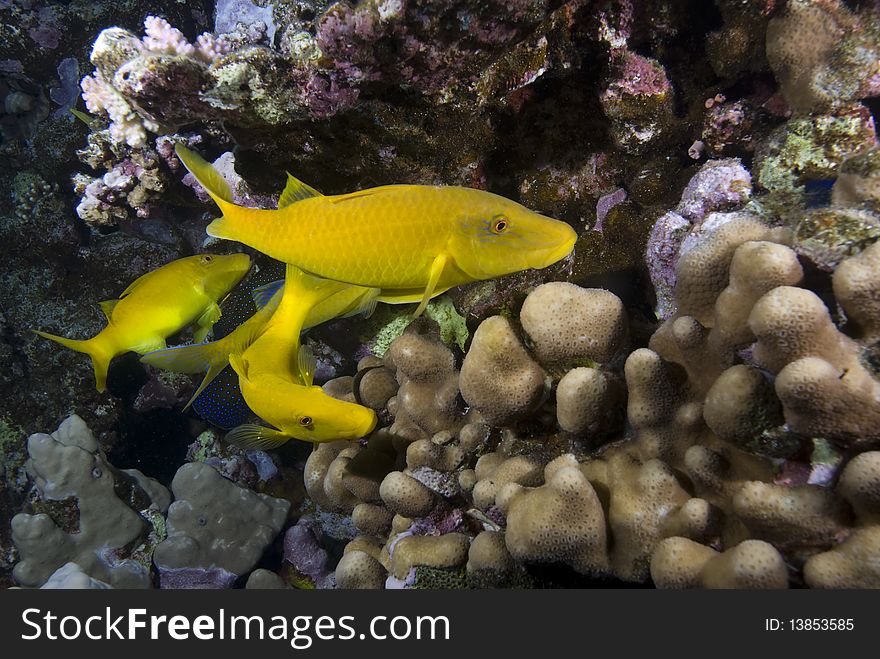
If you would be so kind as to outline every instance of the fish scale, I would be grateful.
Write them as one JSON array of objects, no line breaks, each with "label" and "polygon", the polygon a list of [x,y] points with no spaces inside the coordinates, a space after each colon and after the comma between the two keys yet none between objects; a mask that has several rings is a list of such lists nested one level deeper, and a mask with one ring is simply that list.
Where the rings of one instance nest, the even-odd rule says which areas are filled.
[{"label": "fish scale", "polygon": [[[366,282],[358,284],[391,289],[416,287],[425,283],[434,254],[443,250],[449,241],[450,227],[437,219],[448,212],[448,204],[431,202],[407,203],[406,198],[413,198],[408,186],[394,186],[395,189],[377,188],[377,194],[346,202],[334,202],[332,198],[316,198],[295,204],[283,210],[277,221],[279,226],[287,224],[291,230],[275,232],[273,244],[264,247],[286,256],[296,258],[305,270],[333,279]],[[320,247],[330,236],[338,247],[328,252]],[[381,226],[383,238],[381,249],[376,247],[376,226]],[[409,219],[413,216],[424,217],[424,222],[414,223]],[[423,245],[423,250],[413,249],[417,245]]]}]

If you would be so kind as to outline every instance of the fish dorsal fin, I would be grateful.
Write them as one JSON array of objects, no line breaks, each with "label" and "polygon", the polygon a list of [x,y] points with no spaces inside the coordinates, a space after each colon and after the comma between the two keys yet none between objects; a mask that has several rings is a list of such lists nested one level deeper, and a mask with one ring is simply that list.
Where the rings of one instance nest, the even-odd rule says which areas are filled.
[{"label": "fish dorsal fin", "polygon": [[250,293],[257,310],[259,310],[266,306],[272,299],[275,295],[284,286],[284,280],[281,279],[256,288]]},{"label": "fish dorsal fin", "polygon": [[113,299],[99,302],[99,306],[107,319],[109,321],[111,318],[113,310],[119,301],[118,299]]},{"label": "fish dorsal fin", "polygon": [[332,204],[336,204],[377,194],[377,191],[381,188],[368,188],[366,189],[341,195],[333,196],[329,198]]},{"label": "fish dorsal fin", "polygon": [[321,193],[296,178],[288,172],[286,185],[279,199],[278,206],[279,209],[286,207],[296,202],[309,198],[323,196]]},{"label": "fish dorsal fin", "polygon": [[316,359],[311,349],[306,346],[300,346],[297,357],[297,369],[301,376],[305,386],[312,386],[315,372],[317,364]]},{"label": "fish dorsal fin", "polygon": [[232,193],[227,182],[213,165],[204,160],[201,156],[178,143],[175,147],[175,152],[185,166],[205,189],[212,198],[232,204],[233,200]]},{"label": "fish dorsal fin", "polygon": [[153,272],[147,272],[139,277],[129,284],[129,286],[119,295],[120,299],[130,294],[139,286],[147,280],[148,276]]}]

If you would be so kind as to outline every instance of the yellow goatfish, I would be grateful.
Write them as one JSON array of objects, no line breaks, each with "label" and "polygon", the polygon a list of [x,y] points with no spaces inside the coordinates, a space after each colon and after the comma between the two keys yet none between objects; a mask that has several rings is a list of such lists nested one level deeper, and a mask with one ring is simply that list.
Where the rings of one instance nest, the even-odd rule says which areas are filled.
[{"label": "yellow goatfish", "polygon": [[329,279],[383,290],[378,301],[394,303],[420,301],[415,316],[420,315],[430,298],[454,286],[528,269],[546,267],[571,254],[577,235],[569,224],[534,213],[516,202],[485,191],[453,186],[388,185],[343,195],[325,196],[290,175],[276,210],[251,209],[234,205],[228,184],[213,167],[196,154],[179,145],[175,148],[179,158],[216,202],[223,214],[206,228],[209,235],[244,243],[278,260],[292,264],[309,273]]},{"label": "yellow goatfish", "polygon": [[[240,355],[261,336],[278,308],[284,289],[277,281],[254,290],[254,299],[257,309],[251,317],[221,339],[212,342],[173,347],[152,352],[142,357],[141,361],[154,367],[178,373],[205,373],[202,381],[184,408],[185,411],[227,365],[231,354]],[[331,295],[310,307],[305,306],[307,313],[302,325],[303,330],[313,327],[333,319],[359,313],[370,314],[375,306],[378,290],[355,286],[345,285],[325,280],[332,288]],[[290,329],[283,329],[284,334],[290,334]]]},{"label": "yellow goatfish", "polygon": [[[278,430],[252,424],[239,425],[227,434],[226,440],[243,448],[268,450],[279,446],[292,438],[316,443],[339,440],[354,440],[365,436],[373,430],[377,422],[375,412],[365,406],[334,399],[312,383],[316,360],[308,349],[300,345],[300,333],[311,309],[352,287],[342,283],[313,277],[288,264],[282,299],[263,333],[240,355],[230,353],[229,362],[237,374],[244,399],[254,413]],[[349,307],[359,304],[368,307],[374,304],[375,293],[363,288],[364,302],[348,301]]]},{"label": "yellow goatfish", "polygon": [[39,335],[57,342],[71,349],[88,354],[91,358],[98,392],[104,392],[109,363],[115,356],[131,351],[141,354],[165,347],[165,339],[195,321],[199,327],[196,335],[200,341],[220,316],[218,302],[250,269],[250,259],[246,254],[218,255],[205,254],[178,259],[138,278],[123,291],[118,300],[109,300],[100,304],[109,324],[100,333],[88,340],[73,340],[38,331],[34,331]]}]

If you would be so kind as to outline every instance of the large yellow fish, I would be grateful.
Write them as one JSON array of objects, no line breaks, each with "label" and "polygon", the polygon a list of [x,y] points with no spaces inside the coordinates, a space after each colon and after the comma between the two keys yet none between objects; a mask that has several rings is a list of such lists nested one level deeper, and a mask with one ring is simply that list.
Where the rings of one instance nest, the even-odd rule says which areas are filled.
[{"label": "large yellow fish", "polygon": [[109,324],[98,334],[89,340],[73,340],[38,331],[38,335],[55,341],[71,349],[88,354],[91,358],[98,392],[104,392],[109,363],[115,356],[131,351],[142,354],[165,347],[165,339],[181,330],[195,321],[200,328],[196,335],[200,341],[220,316],[218,302],[250,269],[250,258],[245,254],[223,255],[204,254],[178,259],[140,277],[125,289],[118,300],[103,301],[101,305]]},{"label": "large yellow fish", "polygon": [[577,233],[566,223],[539,215],[510,200],[485,191],[453,186],[388,185],[343,195],[325,196],[288,174],[288,183],[280,198],[278,210],[249,209],[234,205],[228,185],[215,169],[196,154],[178,144],[177,154],[212,197],[224,215],[207,226],[208,235],[242,242],[274,258],[320,277],[383,290],[380,302],[420,302],[415,314],[420,315],[430,298],[454,286],[533,268],[544,268],[567,256],[573,249]]},{"label": "large yellow fish", "polygon": [[[311,352],[300,345],[300,333],[311,311],[319,304],[348,291],[352,287],[343,283],[313,277],[288,264],[282,299],[262,334],[241,354],[230,354],[229,363],[238,375],[243,398],[254,413],[278,430],[252,424],[239,425],[227,434],[226,441],[245,448],[272,449],[293,438],[313,442],[357,439],[371,433],[377,422],[375,412],[363,406],[335,399],[313,384],[315,361]],[[359,305],[367,308],[374,303],[376,293],[362,288],[360,300],[348,299],[346,307],[349,311]]]},{"label": "large yellow fish", "polygon": [[[228,365],[230,354],[241,355],[261,336],[278,308],[284,288],[276,282],[254,290],[254,297],[258,307],[255,313],[247,320],[221,339],[212,342],[173,347],[152,352],[142,357],[141,361],[157,368],[180,373],[205,373],[204,378],[184,409],[188,408],[217,375]],[[378,290],[326,281],[332,288],[332,295],[310,306],[303,307],[307,312],[301,329],[307,329],[336,318],[359,313],[369,314],[374,306]],[[289,341],[291,330],[283,327],[282,332]],[[283,315],[274,322],[278,324]],[[288,367],[291,360],[288,354]]]}]

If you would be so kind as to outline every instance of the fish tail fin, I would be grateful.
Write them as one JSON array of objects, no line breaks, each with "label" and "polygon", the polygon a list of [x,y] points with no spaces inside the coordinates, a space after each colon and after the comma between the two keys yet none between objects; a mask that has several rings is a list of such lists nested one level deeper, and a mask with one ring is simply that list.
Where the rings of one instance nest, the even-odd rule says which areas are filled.
[{"label": "fish tail fin", "polygon": [[234,203],[231,189],[226,181],[213,165],[204,160],[201,156],[182,145],[178,144],[175,148],[175,152],[189,172],[193,175],[221,210],[222,216],[212,221],[205,230],[210,236],[224,239],[237,240],[238,233],[236,229],[239,219],[247,218],[260,212],[256,209],[244,208]]},{"label": "fish tail fin", "polygon": [[229,352],[228,348],[221,345],[223,340],[206,343],[201,343],[167,348],[150,352],[141,357],[141,362],[163,370],[179,373],[200,373],[219,363],[226,364]]},{"label": "fish tail fin", "polygon": [[287,264],[285,273],[284,294],[294,296],[306,310],[348,286],[348,284],[315,276],[307,273],[293,265]]},{"label": "fish tail fin", "polygon": [[204,390],[220,373],[227,365],[225,362],[221,364],[212,364],[208,369],[201,383],[183,408],[183,412],[187,410]]},{"label": "fish tail fin", "polygon": [[213,342],[174,347],[155,351],[143,356],[140,361],[160,369],[180,373],[193,373],[206,372],[203,380],[182,410],[187,410],[195,400],[210,383],[228,364],[229,349],[223,340]]},{"label": "fish tail fin", "polygon": [[96,341],[97,337],[86,340],[79,340],[69,339],[41,331],[33,330],[36,334],[44,338],[51,340],[77,352],[88,354],[91,359],[96,382],[96,390],[102,394],[106,388],[107,375],[110,362],[114,356],[113,352],[105,348],[102,342]]}]

